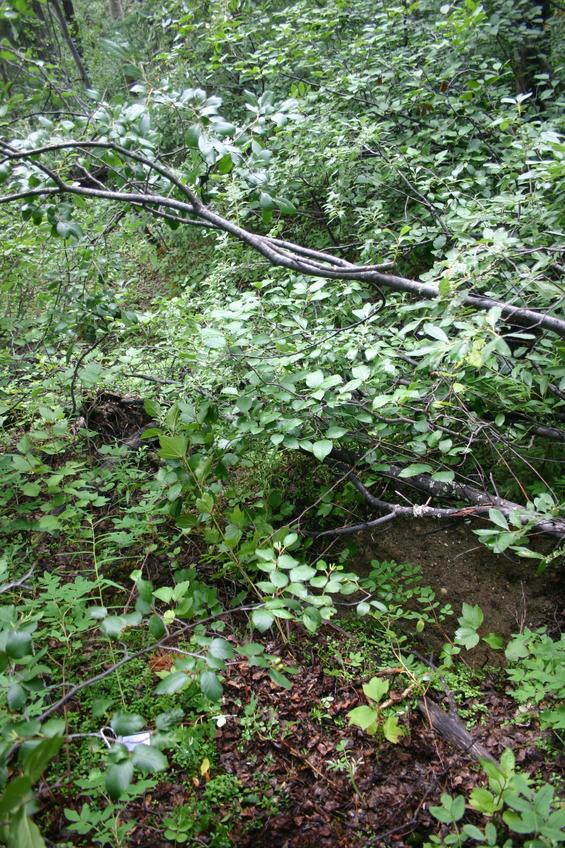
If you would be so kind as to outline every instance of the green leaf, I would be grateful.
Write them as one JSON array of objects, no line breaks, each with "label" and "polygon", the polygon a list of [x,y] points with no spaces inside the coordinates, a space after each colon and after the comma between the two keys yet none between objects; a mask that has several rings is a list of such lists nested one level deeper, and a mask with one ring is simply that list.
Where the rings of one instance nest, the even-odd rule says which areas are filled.
[{"label": "green leaf", "polygon": [[489,519],[495,524],[503,529],[508,530],[508,523],[506,518],[503,513],[496,509],[489,509]]},{"label": "green leaf", "polygon": [[400,471],[398,475],[399,478],[409,478],[417,475],[431,473],[433,470],[431,466],[427,464],[415,463],[407,466]]},{"label": "green leaf", "polygon": [[160,404],[155,400],[151,398],[145,398],[143,402],[144,409],[148,416],[153,419],[158,419],[162,413],[162,409]]},{"label": "green leaf", "polygon": [[32,652],[32,638],[31,634],[25,631],[19,631],[13,630],[8,633],[6,641],[5,651],[10,658],[15,659],[20,659],[28,655]]},{"label": "green leaf", "polygon": [[323,461],[331,452],[333,448],[333,442],[328,439],[323,439],[313,443],[313,448],[312,448],[314,455],[319,461]]},{"label": "green leaf", "polygon": [[112,800],[118,800],[130,784],[133,776],[134,767],[131,760],[127,759],[120,762],[110,765],[106,773],[105,782],[106,788]]},{"label": "green leaf", "polygon": [[82,230],[78,223],[73,221],[59,221],[56,225],[56,233],[64,239],[72,238],[77,241],[81,239],[83,235]]},{"label": "green leaf", "polygon": [[322,371],[318,370],[307,374],[306,379],[306,385],[310,388],[317,388],[321,385],[324,380],[324,375]]},{"label": "green leaf", "polygon": [[160,451],[160,456],[164,459],[181,459],[185,457],[188,445],[187,440],[181,436],[173,436],[159,435]]},{"label": "green leaf", "polygon": [[369,379],[371,375],[371,368],[364,364],[352,367],[352,376],[356,379],[363,381],[365,381]]},{"label": "green leaf", "polygon": [[469,803],[472,808],[484,814],[490,815],[502,807],[502,799],[497,803],[493,794],[488,790],[481,787],[477,787],[471,791]]},{"label": "green leaf", "polygon": [[303,611],[302,621],[307,630],[311,633],[316,633],[322,622],[320,611],[314,607],[309,607]]},{"label": "green leaf", "polygon": [[198,145],[201,133],[201,127],[197,124],[192,124],[187,130],[185,134],[185,141],[188,148],[198,149]]},{"label": "green leaf", "polygon": [[247,413],[251,408],[253,404],[254,400],[253,395],[249,394],[244,394],[239,396],[236,402],[237,408],[242,412]]},{"label": "green leaf", "polygon": [[157,614],[153,614],[149,620],[149,629],[151,634],[155,639],[159,640],[165,635],[166,631],[164,624],[161,617]]},{"label": "green leaf", "polygon": [[249,657],[257,656],[263,654],[265,650],[264,646],[259,643],[248,643],[238,647],[237,650],[238,653],[244,656]]},{"label": "green leaf", "polygon": [[290,580],[293,582],[302,582],[307,581],[314,577],[317,573],[315,569],[309,566],[305,565],[300,565],[290,570]]},{"label": "green leaf", "polygon": [[18,683],[14,683],[9,686],[7,693],[7,702],[8,706],[11,711],[19,711],[24,705],[26,703],[27,697],[25,689]]},{"label": "green leaf", "polygon": [[28,801],[31,796],[31,781],[28,775],[22,775],[11,780],[8,784],[0,798],[0,817],[4,818],[15,810],[20,806]]},{"label": "green leaf", "polygon": [[502,650],[504,647],[504,641],[502,636],[498,634],[492,632],[483,637],[483,641],[487,644],[494,650]]},{"label": "green leaf", "polygon": [[470,824],[465,824],[462,829],[464,834],[470,838],[474,839],[476,841],[481,842],[485,842],[485,836],[479,828],[475,826]]},{"label": "green leaf", "polygon": [[26,809],[22,807],[17,813],[10,825],[10,836],[13,837],[8,844],[8,848],[45,848],[45,843],[37,826],[27,813]]},{"label": "green leaf", "polygon": [[292,682],[283,674],[279,671],[275,669],[271,668],[269,671],[269,675],[271,679],[276,685],[280,687],[288,690],[292,688]]},{"label": "green leaf", "polygon": [[295,558],[288,554],[283,554],[278,557],[277,563],[279,567],[283,569],[292,569],[299,566],[299,562]]},{"label": "green leaf", "polygon": [[349,723],[357,726],[366,731],[373,727],[377,721],[379,716],[377,711],[366,705],[362,705],[352,710],[348,714]]},{"label": "green leaf", "polygon": [[108,616],[101,622],[101,629],[108,637],[116,639],[120,637],[123,631],[127,627],[127,622],[123,616]]},{"label": "green leaf", "polygon": [[438,472],[434,472],[431,476],[432,480],[442,482],[451,483],[455,478],[455,473],[452,471],[440,471]]},{"label": "green leaf", "polygon": [[129,713],[121,711],[116,713],[112,716],[111,723],[112,729],[119,735],[128,735],[133,734],[142,729],[145,724],[143,717],[136,713]]},{"label": "green leaf", "polygon": [[529,652],[525,639],[522,635],[519,635],[510,640],[505,650],[505,655],[508,661],[515,662],[528,656]]},{"label": "green leaf", "polygon": [[393,744],[397,744],[399,740],[405,733],[405,729],[399,725],[397,716],[392,715],[387,717],[383,725],[383,734],[386,739]]},{"label": "green leaf", "polygon": [[152,594],[157,599],[168,605],[170,604],[174,597],[174,588],[170,587],[161,587],[154,590]]},{"label": "green leaf", "polygon": [[266,610],[261,608],[253,611],[251,617],[252,622],[255,628],[261,632],[267,631],[273,623],[274,617],[271,613]]},{"label": "green leaf", "polygon": [[220,700],[223,694],[223,688],[216,674],[212,671],[205,671],[200,676],[200,686],[203,694],[212,701],[216,701]]},{"label": "green leaf", "polygon": [[468,627],[459,627],[455,633],[455,643],[460,644],[468,650],[470,650],[478,644],[480,640],[480,636],[475,629]]},{"label": "green leaf", "polygon": [[168,766],[168,761],[164,754],[158,749],[152,745],[140,744],[134,747],[132,758],[133,767],[144,773],[152,773],[166,770]]},{"label": "green leaf", "polygon": [[423,328],[425,333],[431,337],[435,339],[443,342],[447,342],[449,341],[448,337],[444,331],[439,327],[430,323],[426,323]]},{"label": "green leaf", "polygon": [[284,588],[288,585],[289,581],[289,577],[283,571],[275,570],[269,571],[269,578],[271,583],[277,588]]},{"label": "green leaf", "polygon": [[190,678],[183,672],[177,671],[170,674],[158,683],[155,689],[155,694],[164,695],[173,694],[180,691],[186,687],[190,681]]},{"label": "green leaf", "polygon": [[64,741],[62,736],[55,736],[44,739],[28,753],[24,754],[23,759],[23,772],[28,775],[32,784],[38,780],[49,763],[56,755],[60,749]]},{"label": "green leaf", "polygon": [[466,603],[462,603],[462,615],[458,620],[459,623],[477,629],[480,627],[484,619],[484,615],[479,605],[470,605]]},{"label": "green leaf", "polygon": [[367,698],[378,703],[389,690],[389,681],[383,679],[378,677],[373,677],[369,682],[363,685],[363,691]]},{"label": "green leaf", "polygon": [[234,655],[234,648],[229,642],[221,638],[215,638],[211,643],[208,650],[213,657],[223,660],[231,659]]}]

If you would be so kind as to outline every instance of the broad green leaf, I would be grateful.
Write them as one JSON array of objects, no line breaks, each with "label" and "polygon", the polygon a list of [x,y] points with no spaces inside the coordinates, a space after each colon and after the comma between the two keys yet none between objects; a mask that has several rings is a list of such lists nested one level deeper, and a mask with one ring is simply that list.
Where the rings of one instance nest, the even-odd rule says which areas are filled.
[{"label": "broad green leaf", "polygon": [[187,444],[187,440],[181,436],[173,436],[159,435],[160,451],[161,458],[166,459],[182,459],[186,454],[188,445]]},{"label": "broad green leaf", "polygon": [[324,380],[324,376],[323,372],[318,370],[310,373],[306,377],[306,385],[310,388],[317,388],[321,385]]},{"label": "broad green leaf", "polygon": [[471,605],[464,602],[462,605],[462,615],[458,620],[459,623],[477,629],[480,627],[484,619],[484,615],[479,605]]},{"label": "broad green leaf", "polygon": [[502,636],[498,634],[494,633],[490,633],[483,637],[483,641],[487,643],[493,650],[502,650],[504,647],[504,640]]},{"label": "broad green leaf", "polygon": [[244,656],[249,657],[255,656],[263,654],[265,650],[264,646],[259,643],[248,643],[238,647],[237,650],[238,653]]},{"label": "broad green leaf", "polygon": [[328,439],[323,439],[313,443],[313,448],[312,448],[314,455],[319,461],[323,461],[331,452],[333,448],[333,442]]},{"label": "broad green leaf", "polygon": [[383,734],[386,739],[393,744],[397,744],[402,736],[405,735],[405,729],[399,725],[397,716],[392,715],[387,717],[383,725]]},{"label": "broad green leaf", "polygon": [[213,639],[208,649],[211,655],[216,658],[224,660],[231,659],[234,655],[234,648],[229,642],[224,639],[218,637],[218,638]]},{"label": "broad green leaf", "polygon": [[5,651],[11,659],[20,659],[28,655],[32,652],[32,637],[30,633],[22,630],[13,630],[8,633],[6,641]]},{"label": "broad green leaf", "polygon": [[468,650],[470,650],[476,646],[480,642],[480,637],[476,630],[466,626],[464,626],[457,629],[455,633],[455,643],[460,644]]},{"label": "broad green leaf", "polygon": [[368,365],[362,364],[352,368],[352,374],[354,378],[359,380],[364,381],[368,380],[371,375],[371,369]]},{"label": "broad green leaf", "polygon": [[389,690],[389,681],[378,677],[373,677],[369,682],[363,685],[363,691],[367,698],[378,703]]},{"label": "broad green leaf", "polygon": [[275,669],[271,668],[269,672],[269,675],[272,681],[278,686],[288,690],[292,688],[292,682],[283,674],[279,671]]},{"label": "broad green leaf", "polygon": [[505,516],[497,509],[490,509],[488,515],[489,513],[489,519],[495,524],[503,529],[508,530],[508,522]]},{"label": "broad green leaf", "polygon": [[190,678],[183,672],[177,671],[170,674],[159,682],[155,689],[155,693],[160,695],[173,694],[180,691],[186,687],[190,681]]},{"label": "broad green leaf", "polygon": [[222,696],[223,692],[223,688],[216,674],[212,671],[205,671],[200,676],[200,686],[203,694],[212,701],[218,701]]},{"label": "broad green leaf", "polygon": [[162,771],[167,769],[168,765],[167,759],[161,751],[152,745],[140,744],[134,747],[132,758],[133,767],[144,773],[152,773]]},{"label": "broad green leaf", "polygon": [[300,565],[290,570],[290,580],[293,582],[302,582],[307,581],[311,578],[315,576],[317,572],[314,568],[306,565]]},{"label": "broad green leaf", "polygon": [[10,825],[10,835],[14,837],[8,848],[45,848],[45,843],[37,826],[27,813],[26,809],[22,807],[17,813]]},{"label": "broad green leaf", "polygon": [[127,759],[118,763],[114,763],[110,765],[106,773],[105,783],[108,793],[113,800],[118,800],[130,784],[133,776],[134,767],[132,761]]},{"label": "broad green leaf", "polygon": [[264,632],[270,628],[274,620],[274,616],[267,610],[261,608],[253,611],[251,617],[252,622],[255,628],[261,632]]},{"label": "broad green leaf", "polygon": [[7,693],[7,700],[8,708],[12,711],[20,710],[24,705],[26,703],[27,697],[25,689],[18,683],[14,683],[9,686]]},{"label": "broad green leaf", "polygon": [[449,341],[448,337],[442,328],[436,325],[426,323],[423,328],[425,333],[430,336],[430,337],[443,342],[447,342]]},{"label": "broad green leaf", "polygon": [[49,763],[56,755],[60,749],[64,741],[62,736],[52,736],[52,737],[44,739],[29,752],[26,752],[23,756],[23,772],[28,775],[32,783],[35,784]]},{"label": "broad green leaf", "polygon": [[431,473],[433,469],[430,465],[421,463],[414,463],[407,466],[400,471],[398,475],[401,478],[409,478],[418,475]]},{"label": "broad green leaf", "polygon": [[27,802],[31,796],[31,781],[28,775],[23,775],[14,778],[9,782],[0,798],[0,817],[4,818],[23,804]]},{"label": "broad green leaf", "polygon": [[114,713],[111,720],[111,726],[117,735],[128,735],[136,733],[144,727],[145,723],[143,718],[141,715],[134,713],[121,712]]},{"label": "broad green leaf", "polygon": [[374,726],[377,721],[379,716],[377,711],[366,705],[362,705],[352,710],[348,714],[349,723],[357,726],[366,731]]},{"label": "broad green leaf", "polygon": [[162,618],[158,615],[154,614],[149,618],[149,629],[151,634],[155,639],[159,640],[165,635],[166,631]]}]

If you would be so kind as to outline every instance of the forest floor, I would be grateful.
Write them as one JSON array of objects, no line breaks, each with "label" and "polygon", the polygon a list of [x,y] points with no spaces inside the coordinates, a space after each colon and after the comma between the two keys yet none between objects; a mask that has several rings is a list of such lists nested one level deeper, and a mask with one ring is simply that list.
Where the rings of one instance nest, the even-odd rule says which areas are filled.
[{"label": "forest floor", "polygon": [[[122,821],[128,829],[126,845],[159,848],[170,844],[280,848],[360,848],[419,845],[439,826],[428,810],[444,792],[466,795],[485,780],[476,760],[439,737],[412,701],[401,719],[405,734],[396,746],[348,725],[347,712],[364,702],[361,686],[389,660],[382,635],[371,631],[372,622],[342,617],[313,637],[298,626],[261,640],[268,653],[294,672],[294,688],[286,691],[273,683],[267,669],[251,667],[244,660],[231,662],[225,677],[221,716],[192,715],[193,729],[200,727],[202,744],[191,757],[177,755],[172,772],[150,791],[124,808]],[[546,624],[555,639],[565,620],[558,576],[527,577],[523,564],[478,548],[470,528],[462,524],[445,527],[425,522],[417,526],[397,524],[379,536],[360,539],[357,559],[348,566],[367,571],[371,559],[417,562],[422,572],[422,584],[431,586],[439,598],[459,609],[461,601],[481,604],[488,626],[504,634]],[[523,712],[505,689],[505,677],[496,653],[486,646],[474,654],[472,666],[463,664],[445,684],[472,736],[497,760],[507,746],[514,751],[518,767],[538,780],[555,780],[565,760],[550,732],[540,733],[538,721]],[[40,801],[52,805],[48,834],[54,846],[70,836],[62,816],[62,808],[76,805],[63,786],[54,792],[45,786]],[[172,666],[174,654],[153,655],[131,691],[141,699],[157,681],[156,673]],[[443,640],[445,623],[416,638],[415,649],[432,660]],[[441,689],[430,694],[448,712],[449,699]],[[398,692],[405,686],[401,677],[391,677],[391,691]]]}]

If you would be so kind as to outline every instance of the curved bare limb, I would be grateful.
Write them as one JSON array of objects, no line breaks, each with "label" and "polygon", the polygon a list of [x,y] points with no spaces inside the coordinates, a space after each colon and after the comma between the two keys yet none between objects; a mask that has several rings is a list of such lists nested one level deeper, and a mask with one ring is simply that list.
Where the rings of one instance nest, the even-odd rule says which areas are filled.
[{"label": "curved bare limb", "polygon": [[[233,236],[265,257],[272,265],[285,268],[304,275],[341,280],[357,280],[374,285],[382,296],[382,288],[437,301],[441,296],[438,286],[388,273],[381,266],[353,264],[330,254],[254,233],[224,218],[202,203],[195,193],[169,169],[155,160],[113,142],[93,140],[62,142],[26,150],[20,150],[0,139],[2,161],[26,161],[47,176],[54,183],[6,194],[0,197],[0,203],[8,203],[37,197],[69,194],[131,204],[142,207],[162,217],[179,215],[179,223],[187,223],[186,215]],[[184,199],[132,187],[129,191],[85,187],[76,182],[63,181],[60,175],[38,162],[39,157],[63,150],[86,153],[95,149],[105,149],[151,169],[160,175],[169,183],[171,194],[176,189]],[[522,326],[550,331],[565,339],[565,320],[546,312],[458,290],[455,295],[463,305],[480,310],[500,309],[502,317]]]}]

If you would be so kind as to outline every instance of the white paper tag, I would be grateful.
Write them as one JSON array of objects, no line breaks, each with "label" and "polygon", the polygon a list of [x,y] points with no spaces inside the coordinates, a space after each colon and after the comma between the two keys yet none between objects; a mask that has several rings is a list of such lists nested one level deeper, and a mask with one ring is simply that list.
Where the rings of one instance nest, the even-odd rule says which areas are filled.
[{"label": "white paper tag", "polygon": [[117,742],[125,745],[128,750],[131,751],[139,744],[150,745],[151,741],[151,735],[149,731],[144,731],[130,735],[117,737]]}]

